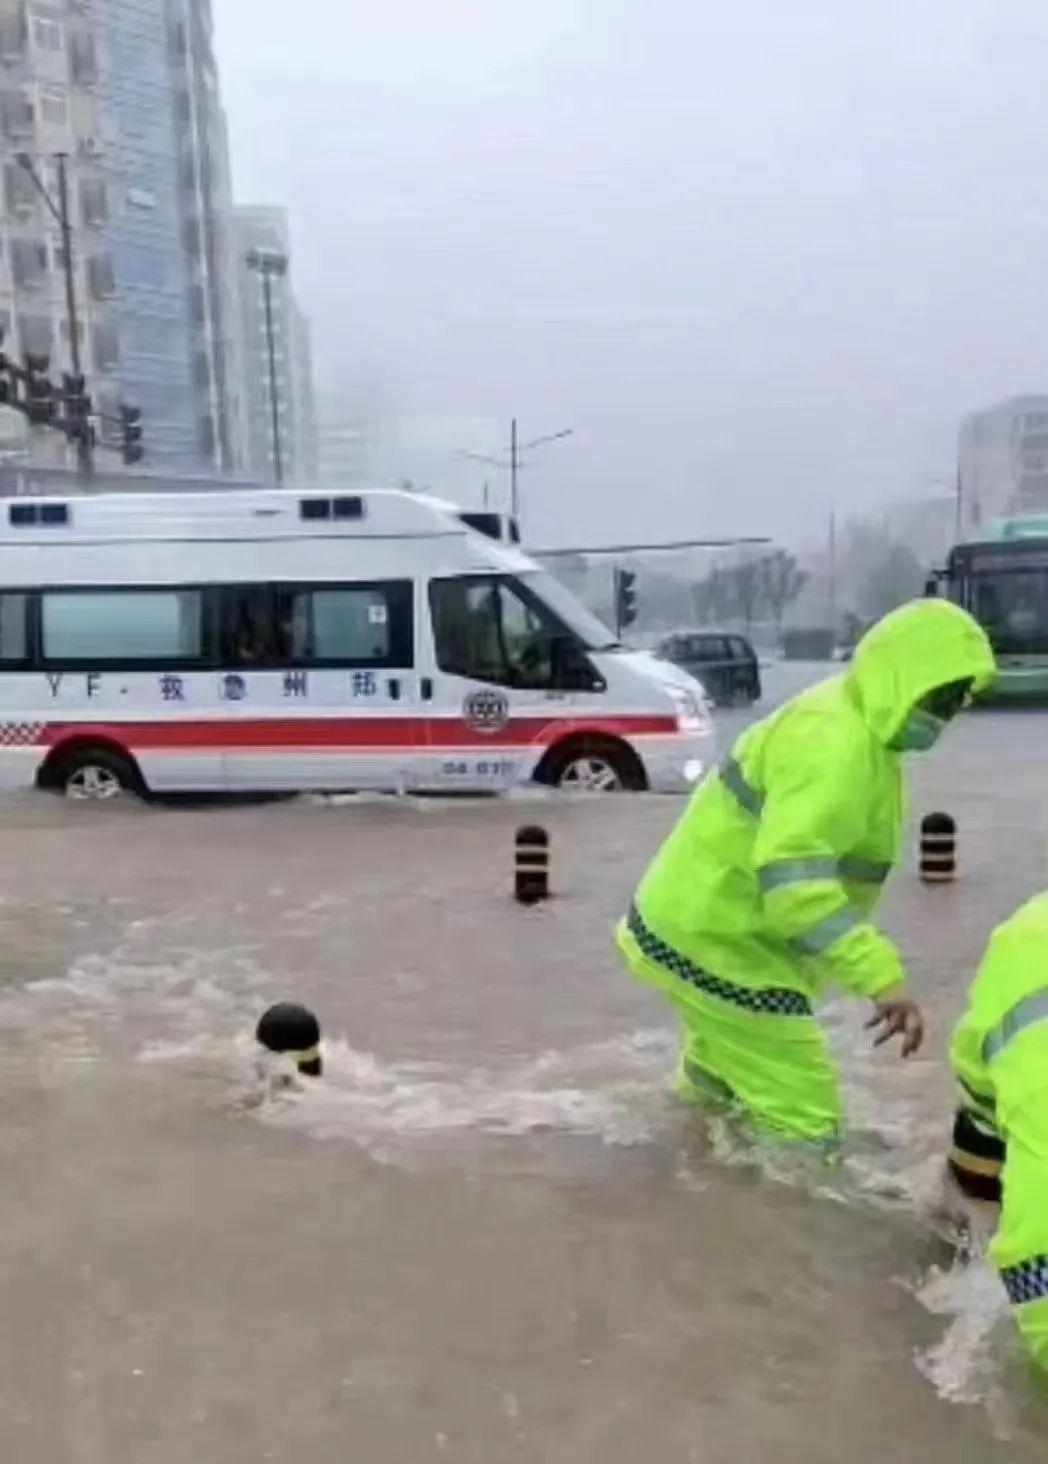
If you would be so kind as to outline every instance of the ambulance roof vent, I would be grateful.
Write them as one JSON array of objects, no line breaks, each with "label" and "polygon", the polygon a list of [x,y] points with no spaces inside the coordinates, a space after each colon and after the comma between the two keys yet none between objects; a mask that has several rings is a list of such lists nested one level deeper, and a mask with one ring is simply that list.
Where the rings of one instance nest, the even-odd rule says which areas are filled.
[{"label": "ambulance roof vent", "polygon": [[48,527],[67,525],[70,521],[69,504],[59,502],[20,502],[9,505],[9,524],[13,527],[43,526]]},{"label": "ambulance roof vent", "polygon": [[359,496],[341,496],[330,498],[312,497],[299,499],[299,515],[302,520],[312,522],[333,520],[338,521],[361,520],[365,515],[365,507],[363,498]]}]

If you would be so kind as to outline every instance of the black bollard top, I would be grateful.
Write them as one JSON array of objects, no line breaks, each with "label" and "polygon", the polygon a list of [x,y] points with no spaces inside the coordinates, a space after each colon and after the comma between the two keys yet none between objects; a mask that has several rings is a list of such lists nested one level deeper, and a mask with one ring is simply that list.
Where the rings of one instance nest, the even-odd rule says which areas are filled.
[{"label": "black bollard top", "polygon": [[272,1006],[261,1016],[256,1029],[256,1037],[260,1044],[275,1053],[311,1051],[320,1042],[320,1030],[317,1018],[309,1009],[299,1004],[283,1002]]},{"label": "black bollard top", "polygon": [[548,832],[540,826],[535,825],[531,826],[523,826],[518,829],[516,835],[516,841],[517,845],[548,846],[549,842]]},{"label": "black bollard top", "polygon": [[922,833],[937,835],[955,834],[956,830],[956,822],[950,815],[942,812],[932,812],[924,817],[921,826]]}]

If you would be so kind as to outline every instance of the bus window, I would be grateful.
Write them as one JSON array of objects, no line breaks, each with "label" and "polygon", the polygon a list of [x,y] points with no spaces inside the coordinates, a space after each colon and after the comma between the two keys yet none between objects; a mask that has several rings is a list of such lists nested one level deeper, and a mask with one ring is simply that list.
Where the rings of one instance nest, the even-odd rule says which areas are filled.
[{"label": "bus window", "polygon": [[576,643],[552,612],[514,580],[486,577],[463,577],[433,581],[430,591],[437,662],[444,672],[511,687],[534,689],[552,688],[561,685],[566,648]]},{"label": "bus window", "polygon": [[200,659],[203,654],[202,590],[172,589],[156,590],[92,589],[44,592],[41,598],[42,653],[45,663],[168,663]]}]

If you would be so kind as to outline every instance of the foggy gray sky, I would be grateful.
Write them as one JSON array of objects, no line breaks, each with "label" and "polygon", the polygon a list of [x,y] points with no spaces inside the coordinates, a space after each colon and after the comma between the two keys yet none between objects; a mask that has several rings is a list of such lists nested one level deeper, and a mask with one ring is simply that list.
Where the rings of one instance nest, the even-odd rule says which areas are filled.
[{"label": "foggy gray sky", "polygon": [[405,411],[521,419],[526,436],[573,426],[578,437],[547,449],[526,480],[530,538],[541,543],[766,530],[801,537],[829,511],[936,489],[924,480],[954,474],[956,418],[973,405],[1048,386],[1048,17],[1042,0],[491,0],[215,0],[238,197],[287,204],[292,212],[299,293],[314,322],[318,385],[322,399],[377,381]]}]

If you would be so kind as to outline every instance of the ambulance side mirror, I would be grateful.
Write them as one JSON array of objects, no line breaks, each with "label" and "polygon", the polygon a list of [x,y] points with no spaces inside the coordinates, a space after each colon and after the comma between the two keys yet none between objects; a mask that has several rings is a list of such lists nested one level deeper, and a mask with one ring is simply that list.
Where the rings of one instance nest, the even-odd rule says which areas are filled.
[{"label": "ambulance side mirror", "polygon": [[579,642],[572,635],[558,635],[553,641],[551,649],[551,667],[553,674],[553,689],[563,691],[591,691],[603,689],[603,680],[599,676]]}]

